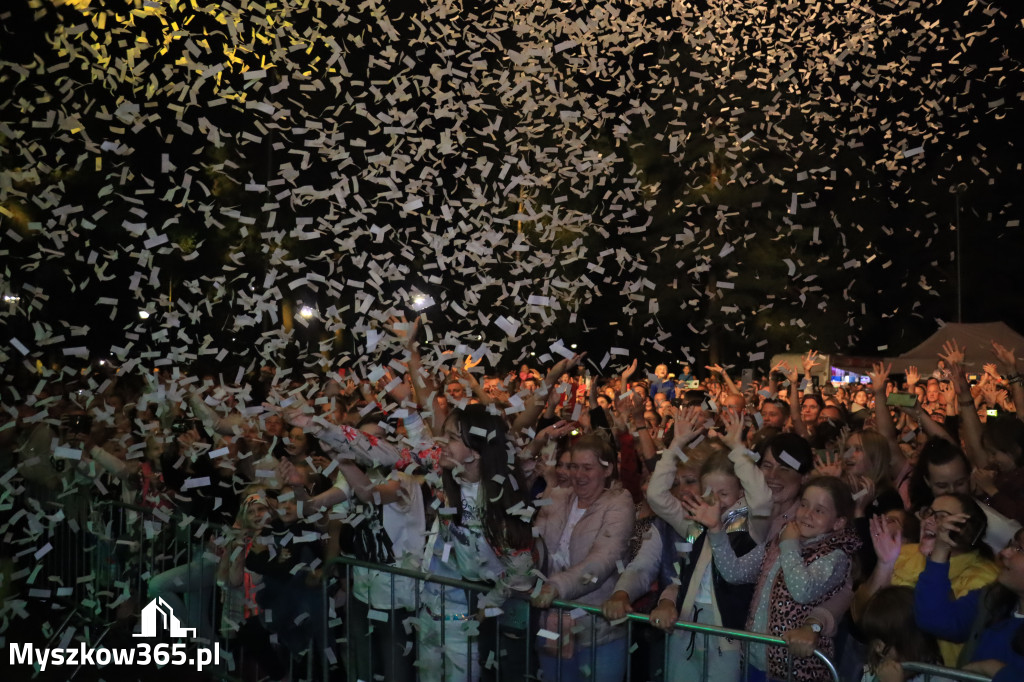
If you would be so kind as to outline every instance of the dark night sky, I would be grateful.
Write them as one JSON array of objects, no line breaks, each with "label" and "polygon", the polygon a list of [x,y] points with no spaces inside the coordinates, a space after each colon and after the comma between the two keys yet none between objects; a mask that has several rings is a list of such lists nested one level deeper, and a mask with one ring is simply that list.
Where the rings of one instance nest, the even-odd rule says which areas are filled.
[{"label": "dark night sky", "polygon": [[[426,310],[440,348],[485,349],[492,364],[510,365],[531,351],[543,356],[558,338],[589,350],[597,363],[611,347],[625,347],[651,361],[687,356],[746,362],[749,352],[815,349],[859,353],[900,353],[956,317],[955,187],[960,185],[964,322],[1003,319],[1024,332],[1024,302],[1019,284],[1022,98],[1020,9],[1010,3],[631,3],[310,3],[238,3],[242,10],[178,2],[36,1],[0,11],[1,242],[4,292],[21,298],[3,312],[5,327],[37,359],[72,364],[113,352],[125,360],[185,365],[198,358],[248,366],[258,361],[315,367],[317,343],[337,367],[388,349],[373,330],[421,290],[437,302]],[[316,306],[319,318],[287,335],[280,320],[301,302]],[[0,342],[8,372],[21,364],[23,353],[5,337]]]}]

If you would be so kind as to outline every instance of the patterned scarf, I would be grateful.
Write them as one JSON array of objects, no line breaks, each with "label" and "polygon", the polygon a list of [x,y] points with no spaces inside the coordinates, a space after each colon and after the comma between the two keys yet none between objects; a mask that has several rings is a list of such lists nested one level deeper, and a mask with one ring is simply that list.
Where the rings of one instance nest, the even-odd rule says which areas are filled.
[{"label": "patterned scarf", "polygon": [[[787,631],[801,627],[813,608],[829,600],[842,589],[846,581],[841,581],[831,590],[812,603],[800,605],[792,596],[785,582],[781,568],[777,573],[770,588],[768,634],[779,638]],[[815,543],[801,548],[800,552],[805,566],[837,550],[842,550],[852,558],[862,544],[853,529],[847,528],[840,531],[832,533]],[[816,682],[829,676],[819,659],[813,657],[793,660],[793,679],[797,682]],[[770,678],[788,679],[787,648],[779,646],[771,646],[766,649]],[[770,541],[763,566],[768,567],[779,560],[778,537]],[[834,656],[834,646],[831,638],[823,635],[819,637],[818,648],[830,658]],[[763,582],[768,571],[763,571],[758,587],[758,594],[764,587]]]}]

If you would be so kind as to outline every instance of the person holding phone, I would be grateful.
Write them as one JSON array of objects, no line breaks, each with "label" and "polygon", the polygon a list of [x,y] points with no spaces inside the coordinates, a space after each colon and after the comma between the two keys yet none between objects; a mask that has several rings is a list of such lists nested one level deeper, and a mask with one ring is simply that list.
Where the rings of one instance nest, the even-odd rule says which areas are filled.
[{"label": "person holding phone", "polygon": [[[947,554],[948,574],[953,594],[958,598],[989,584],[997,578],[999,571],[988,548],[983,540],[987,527],[987,518],[978,503],[966,494],[947,494],[936,497],[929,506],[924,507],[917,512],[921,527],[919,542],[903,544],[903,524],[889,517],[875,516],[870,520],[871,540],[878,560],[869,578],[857,589],[851,609],[851,614],[857,623],[867,604],[875,593],[887,585],[914,587],[939,541],[943,523],[948,519],[958,520],[958,530],[950,533],[944,550]],[[945,666],[955,666],[962,645],[949,641],[939,641],[939,646]]]},{"label": "person holding phone", "polygon": [[934,548],[915,588],[915,620],[921,629],[939,638],[965,643],[956,664],[962,670],[981,674],[992,678],[993,682],[1008,682],[1024,679],[1024,656],[1021,652],[1024,641],[1024,626],[1019,615],[1024,609],[1024,531],[1019,531],[1000,553],[1002,564],[996,582],[961,597],[952,594],[949,572],[951,565],[951,548],[956,542],[952,537],[955,532],[962,531],[963,517],[949,516],[940,524]]}]

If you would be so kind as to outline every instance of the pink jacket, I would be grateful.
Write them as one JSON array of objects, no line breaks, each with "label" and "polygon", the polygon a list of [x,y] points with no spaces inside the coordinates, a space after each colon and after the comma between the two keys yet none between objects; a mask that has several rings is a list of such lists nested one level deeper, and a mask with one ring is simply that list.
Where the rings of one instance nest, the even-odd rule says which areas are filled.
[{"label": "pink jacket", "polygon": [[[548,582],[558,590],[559,599],[599,606],[611,596],[619,575],[618,562],[625,562],[628,544],[634,526],[634,507],[630,493],[622,488],[607,489],[586,512],[574,528],[569,544],[570,566],[567,570],[547,576]],[[539,537],[545,542],[548,558],[555,552],[576,499],[572,489],[555,489],[550,492],[551,503],[541,508],[535,527]],[[601,644],[625,635],[624,628],[619,634],[602,618],[597,618],[597,643]],[[589,631],[582,636],[581,644],[589,647]]]}]

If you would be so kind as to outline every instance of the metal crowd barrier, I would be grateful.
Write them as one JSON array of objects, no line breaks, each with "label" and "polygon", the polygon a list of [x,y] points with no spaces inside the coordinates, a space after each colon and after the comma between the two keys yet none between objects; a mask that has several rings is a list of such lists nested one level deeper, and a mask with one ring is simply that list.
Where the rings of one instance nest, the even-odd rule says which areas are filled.
[{"label": "metal crowd barrier", "polygon": [[954,680],[966,682],[991,682],[991,678],[980,674],[936,665],[913,662],[906,662],[901,665],[905,672],[924,676],[921,682],[945,682],[949,680]]},{"label": "metal crowd barrier", "polygon": [[[66,621],[49,636],[51,643],[72,637],[67,632],[76,613],[93,621],[106,621],[108,628],[89,635],[94,644],[103,639],[113,624],[113,610],[125,605],[133,616],[149,601],[146,588],[151,579],[169,569],[189,565],[207,552],[203,533],[194,532],[197,525],[176,512],[107,501],[94,504],[86,528],[58,522],[51,527],[53,549],[45,555],[36,570],[58,585],[57,592],[42,590],[30,595],[46,600],[61,599],[70,608]],[[321,680],[341,679],[342,670],[350,682],[356,682],[359,671],[391,671],[404,652],[432,673],[439,670],[441,680],[472,679],[471,667],[462,675],[453,675],[445,654],[438,660],[416,650],[416,632],[406,632],[406,623],[381,610],[362,605],[363,616],[378,634],[354,633],[353,568],[362,568],[388,575],[392,614],[396,612],[395,578],[414,579],[413,609],[404,615],[417,620],[424,617],[422,588],[425,582],[474,594],[489,592],[491,586],[361,561],[342,555],[325,564],[320,588],[322,619],[308,644],[288,653],[289,679]],[[520,610],[522,628],[503,627],[502,618],[485,618],[474,642],[483,653],[472,654],[472,642],[466,641],[467,659],[483,661],[482,678],[494,682],[534,680],[539,669],[537,649],[539,614],[524,595],[514,595],[504,608]],[[786,646],[782,638],[689,622],[676,622],[673,629],[692,634],[706,651],[713,637],[739,641],[742,663],[741,679],[746,679],[749,645]],[[604,621],[600,608],[559,599],[551,606],[558,614],[571,613],[578,621],[589,620],[589,632],[579,636],[584,643],[589,635],[590,671],[597,671],[596,623]],[[232,657],[230,642],[221,639],[217,620],[209,624],[224,653],[221,675],[233,680],[242,676],[247,661]],[[624,627],[629,660],[634,658],[639,635],[650,628],[648,615],[631,613],[619,627]],[[392,641],[401,640],[400,628],[407,643],[403,652],[391,652],[390,661],[375,660],[371,641],[387,633]],[[203,582],[193,585],[194,572],[186,570],[180,591],[190,593],[192,599],[213,601],[218,589]],[[943,678],[980,682],[988,678],[934,666],[906,668]],[[840,682],[835,666],[821,651],[813,652],[833,682]],[[440,590],[440,613],[433,614],[435,622],[450,623],[444,590]],[[669,651],[666,645],[660,666],[648,679],[666,679]],[[438,627],[442,652],[446,647],[447,627]],[[633,682],[632,666],[627,662],[625,681]],[[708,680],[707,660],[705,656],[701,680]],[[558,617],[557,635],[562,642],[562,617]],[[561,682],[564,665],[558,667],[555,682]],[[89,629],[78,626],[80,635]],[[217,614],[215,607],[204,612]]]},{"label": "metal crowd barrier", "polygon": [[[363,568],[389,574],[394,606],[394,578],[400,576],[415,579],[417,586],[428,582],[476,593],[490,591],[489,585],[447,578],[422,572],[370,563],[341,555],[325,565],[325,576],[330,574],[332,567],[344,567],[343,582],[351,585],[351,568]],[[711,637],[739,640],[743,662],[742,679],[748,679],[747,661],[748,645],[787,646],[783,639],[762,634],[687,622],[674,623],[674,630],[694,633],[702,638],[705,651]],[[522,678],[509,677],[503,673],[502,666],[511,664],[518,670],[525,669],[530,677],[535,679],[536,669],[534,646],[537,633],[537,627],[528,598],[516,595],[511,598],[525,601],[527,630],[525,645],[520,647],[525,658],[521,667],[518,660],[509,661],[499,654],[484,663],[495,666],[487,674],[488,679],[517,681]],[[364,647],[372,658],[369,665],[373,668],[372,651],[367,642],[353,641],[351,634],[351,620],[340,616],[329,606],[324,612],[323,632],[328,633],[330,624],[342,624],[343,636],[335,641],[342,646],[341,661],[353,660],[352,647]],[[568,601],[556,600],[551,607],[561,613],[587,614],[603,620],[600,608]],[[638,623],[650,627],[648,616],[634,613],[628,615],[625,621],[627,645],[632,653],[634,638],[634,625]],[[322,674],[325,680],[330,669],[339,659],[329,642],[323,644]],[[486,646],[485,651],[501,652],[503,642],[500,622],[496,622],[492,642],[479,642],[480,646]],[[824,666],[832,682],[841,682],[836,667],[823,652],[816,650],[813,654]],[[419,661],[422,665],[441,666],[441,680],[452,679],[449,675],[447,657],[442,655],[440,660]],[[591,620],[590,637],[591,671],[596,670],[595,620]],[[420,612],[423,607],[420,588],[415,593],[415,612]],[[347,670],[348,682],[356,682],[356,670],[350,665]],[[351,612],[351,590],[346,595],[345,610]],[[668,651],[666,646],[663,662],[662,675],[667,671]],[[789,662],[789,680],[793,678],[793,657],[787,657]],[[392,618],[388,618],[388,627],[393,630],[400,625]],[[631,666],[626,665],[626,682],[632,682]],[[708,680],[707,661],[705,657],[702,680]],[[441,627],[441,645],[443,650],[445,639],[445,628]],[[325,603],[328,599],[326,579],[323,586]],[[562,669],[559,665],[556,682],[560,682]],[[446,617],[442,590],[442,617]],[[559,625],[558,633],[560,642],[563,634]],[[465,680],[471,679],[467,669]]]},{"label": "metal crowd barrier", "polygon": [[[28,598],[55,601],[102,619],[113,609],[130,600],[144,598],[147,579],[175,566],[190,562],[198,548],[195,542],[173,522],[181,520],[168,513],[118,502],[96,501],[84,519],[66,519],[56,501],[43,501],[40,506],[46,512],[52,505],[59,513],[47,515],[41,549],[35,549],[33,568],[23,568],[14,577],[18,579],[25,578]],[[29,552],[19,552],[14,557],[17,563],[25,562]],[[163,515],[164,521],[152,519]]]}]

